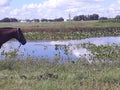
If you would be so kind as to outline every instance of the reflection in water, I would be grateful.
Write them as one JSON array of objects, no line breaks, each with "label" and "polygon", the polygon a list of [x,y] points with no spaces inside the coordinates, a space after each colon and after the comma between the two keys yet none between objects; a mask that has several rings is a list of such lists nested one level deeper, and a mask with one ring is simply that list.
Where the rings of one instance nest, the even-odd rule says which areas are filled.
[{"label": "reflection in water", "polygon": [[[38,41],[30,42],[32,41],[27,42],[27,44],[23,46],[22,45],[17,53],[17,57],[22,57],[24,58],[29,56],[35,58],[45,58],[51,60],[57,57],[61,58],[59,59],[62,60],[66,60],[71,59],[69,60],[73,60],[77,59],[76,60],[82,56],[86,56],[88,59],[91,52],[89,51],[85,48],[83,48],[81,44],[86,43],[91,43],[97,45],[114,44],[112,43],[119,44],[120,44],[120,37],[99,37],[101,38],[97,37],[99,38],[91,38],[79,40],[72,40],[56,41]],[[11,52],[17,49],[19,45],[19,43],[14,41],[10,41],[6,43],[5,43],[1,49],[0,51],[1,53],[4,52]],[[3,56],[5,55],[1,55],[1,58],[5,57]]]}]

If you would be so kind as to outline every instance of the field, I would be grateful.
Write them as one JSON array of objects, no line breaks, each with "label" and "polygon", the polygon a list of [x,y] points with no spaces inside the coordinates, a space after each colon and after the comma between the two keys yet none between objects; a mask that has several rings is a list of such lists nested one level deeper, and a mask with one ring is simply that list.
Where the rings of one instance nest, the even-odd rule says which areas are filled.
[{"label": "field", "polygon": [[[79,59],[76,61],[72,61],[65,63],[61,63],[59,62],[59,58],[56,58],[51,62],[43,58],[34,59],[28,56],[26,60],[23,61],[21,58],[17,59],[13,58],[7,58],[3,60],[0,60],[0,90],[120,90],[120,45],[116,45],[108,46],[110,45],[105,46],[101,45],[102,46],[97,46],[87,43],[89,44],[83,44],[83,47],[85,47],[93,52],[95,56],[91,57],[91,60],[98,61],[100,62],[98,63],[89,63],[85,62],[85,58],[83,57]],[[22,29],[27,40],[63,40],[80,39],[92,37],[111,36],[119,36],[120,34],[120,23],[118,22],[107,22],[89,21],[85,21],[87,22],[81,21],[83,22],[59,22],[45,23],[47,22],[41,23],[0,23],[0,27],[12,27],[16,28],[20,27]],[[108,61],[112,59],[112,63]],[[12,55],[15,57],[15,54],[10,54]],[[97,54],[94,53],[97,52]]]},{"label": "field", "polygon": [[26,23],[0,23],[0,24],[1,29],[2,27],[6,27],[21,28],[25,34],[26,38],[29,40],[64,40],[68,39],[66,40],[75,39],[80,39],[92,37],[109,36],[119,36],[120,34],[120,23],[118,22],[112,22],[114,21],[109,22],[93,21],[86,21],[76,22],[72,21],[70,22],[50,22],[52,23],[48,22],[38,23],[33,22],[29,23],[30,22]]}]

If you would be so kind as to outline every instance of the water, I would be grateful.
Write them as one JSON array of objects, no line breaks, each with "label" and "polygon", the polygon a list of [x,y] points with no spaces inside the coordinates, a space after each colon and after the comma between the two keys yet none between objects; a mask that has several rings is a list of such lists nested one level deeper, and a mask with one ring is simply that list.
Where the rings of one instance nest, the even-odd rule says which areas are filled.
[{"label": "water", "polygon": [[[61,41],[63,40],[59,41],[28,41],[26,45],[20,47],[18,51],[17,52],[17,57],[15,58],[19,58],[20,57],[26,59],[27,57],[38,58],[43,58],[51,60],[57,58],[59,58],[61,60],[76,60],[81,57],[83,56],[90,57],[88,56],[92,53],[90,51],[85,48],[82,47],[81,44],[86,43],[90,43],[94,44],[98,46],[99,45],[104,45],[109,44],[109,45],[114,43],[115,44],[120,44],[120,37],[96,37],[98,38],[94,37],[96,38],[90,38],[79,40],[67,40]],[[17,50],[19,46],[19,42],[15,41],[10,41],[6,43],[2,46],[2,47],[0,51],[0,53],[5,52],[14,52],[15,48]],[[0,55],[0,56],[2,59],[6,57],[6,55]]]}]

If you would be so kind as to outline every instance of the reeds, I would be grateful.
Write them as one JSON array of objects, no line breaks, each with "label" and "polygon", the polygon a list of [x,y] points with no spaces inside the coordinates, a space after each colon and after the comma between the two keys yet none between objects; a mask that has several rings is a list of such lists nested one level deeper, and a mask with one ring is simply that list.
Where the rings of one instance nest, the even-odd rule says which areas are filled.
[{"label": "reeds", "polygon": [[[119,53],[120,55],[119,49],[120,51],[120,47],[119,45],[103,46],[96,46],[92,44],[83,44],[83,47],[89,49],[94,55],[90,58],[88,58],[94,61],[91,63],[89,63],[85,61],[86,59],[82,57],[75,61],[67,60],[70,62],[59,62],[59,58],[54,59],[51,61],[48,60],[43,58],[37,58],[35,59],[29,56],[24,60],[21,58],[13,59],[15,58],[9,58],[4,60],[0,60],[0,89],[3,90],[12,90],[16,89],[21,90],[27,90],[31,89],[38,90],[64,90],[90,90],[107,90],[105,89],[114,90],[119,90],[120,88],[120,58]],[[57,63],[56,61],[57,59]]]},{"label": "reeds", "polygon": [[[86,58],[83,57],[78,59],[79,60],[75,61],[67,60],[70,62],[64,63],[59,63],[59,59],[56,58],[56,59],[51,62],[49,60],[41,58],[34,59],[29,56],[24,60],[21,58],[13,58],[13,55],[15,57],[17,52],[13,51],[12,53],[7,53],[7,54],[12,56],[12,58],[5,58],[4,60],[0,60],[0,90],[120,90],[120,58],[119,54],[120,46],[115,45],[109,46],[97,46],[90,44],[85,44],[82,46],[90,50],[93,54],[90,59],[94,62],[96,61],[98,62],[96,63],[86,63]],[[39,24],[36,25],[24,24],[23,23],[21,27],[27,30],[26,28],[33,28],[44,27],[43,31],[39,32],[34,31],[34,30],[28,33],[24,33],[27,39],[32,40],[50,40],[79,39],[89,37],[109,36],[120,35],[120,31],[119,27],[110,27],[112,28],[104,27],[105,28],[98,27],[101,25],[99,24],[104,25],[100,22],[90,23],[90,24],[86,22],[88,26],[83,28],[78,28],[79,25],[85,25],[85,23],[78,23],[77,21],[77,27],[73,27],[73,22],[70,22],[69,30],[66,30],[66,26],[57,30],[49,31],[50,29],[46,28],[48,26],[41,26],[45,24],[45,23],[40,26],[39,25]],[[94,25],[99,25],[93,29],[91,26]],[[52,23],[51,27],[54,28],[54,24],[56,23]],[[17,27],[12,25],[14,25],[15,24],[11,22],[12,27]],[[118,22],[116,26],[119,26]],[[44,31],[44,29],[48,30],[48,31]],[[0,24],[3,25],[7,25],[5,24]],[[5,52],[1,53],[6,54]],[[59,22],[60,28],[61,26]],[[114,24],[112,23],[112,25],[116,25]],[[23,26],[25,25],[26,27]]]},{"label": "reeds", "polygon": [[107,65],[107,64],[100,66],[99,64],[98,66],[94,64],[85,64],[84,61],[81,61],[79,60],[73,63],[73,62],[58,64],[53,63],[55,62],[50,62],[46,60],[40,60],[42,59],[37,60],[33,60],[30,58],[28,58],[28,59],[24,61],[20,59],[16,60],[12,59],[13,60],[6,60],[0,61],[0,89],[3,90],[17,90],[15,89],[23,90],[27,90],[31,89],[38,90],[61,90],[82,90],[107,90],[105,89],[114,90],[119,90],[120,88],[120,69],[119,65]]}]

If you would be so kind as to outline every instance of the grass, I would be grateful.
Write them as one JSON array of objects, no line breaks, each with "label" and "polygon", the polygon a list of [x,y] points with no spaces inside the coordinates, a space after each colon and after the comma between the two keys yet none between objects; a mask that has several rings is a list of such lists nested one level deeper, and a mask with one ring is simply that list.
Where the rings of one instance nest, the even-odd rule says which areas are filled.
[{"label": "grass", "polygon": [[[21,60],[16,60],[18,61],[12,60],[4,61],[0,62],[2,65],[0,68],[2,68],[0,71],[0,90],[42,90],[108,90],[119,90],[120,88],[120,67],[118,66],[101,65],[99,66],[87,64],[86,65],[82,62],[78,60],[77,62],[73,63],[67,63],[57,64],[53,62],[49,62],[44,60],[38,60],[36,61],[34,60],[29,59],[25,61]],[[13,63],[12,65],[10,64],[11,68],[7,67],[4,66],[9,65],[8,63]]]},{"label": "grass", "polygon": [[[92,44],[82,44],[84,45],[82,46],[87,48],[93,52],[94,56],[89,59],[94,61],[99,60],[100,62],[94,63],[88,63],[84,57],[79,58],[77,61],[73,61],[67,60],[70,62],[64,63],[60,63],[59,60],[53,59],[55,60],[49,61],[50,60],[40,58],[34,59],[30,57],[29,57],[25,60],[19,59],[21,58],[16,59],[12,58],[10,59],[0,60],[0,90],[119,90],[120,88],[120,58],[119,54],[120,54],[119,50],[120,46],[116,45],[109,46],[96,46]],[[101,61],[105,59],[108,62],[102,62]],[[112,60],[112,63],[109,62],[109,60]],[[114,52],[115,53],[110,53],[110,52]],[[100,54],[105,53],[102,55]],[[98,52],[97,53],[97,54],[94,53]],[[13,55],[12,53],[13,57],[15,54]]]},{"label": "grass", "polygon": [[[67,60],[70,62],[64,63],[59,63],[58,59],[51,61],[41,58],[34,59],[28,56],[29,57],[25,60],[24,60],[20,58],[16,58],[16,50],[10,53],[8,53],[2,52],[3,55],[11,55],[11,57],[0,60],[0,90],[120,90],[120,55],[119,57],[120,51],[120,46],[115,45],[109,46],[96,46],[92,44],[83,44],[83,48],[84,47],[90,50],[93,54],[93,56],[89,59],[96,61],[101,61],[100,63],[92,63],[90,64],[84,61],[87,59],[83,57],[79,58],[77,61],[73,61]],[[101,30],[101,27],[106,27],[112,26],[115,27],[119,27],[120,23],[116,22],[103,22],[105,23],[94,21],[94,22],[89,21],[87,22],[70,22],[48,23],[0,23],[0,27],[19,27],[27,31],[24,34],[28,41],[29,40],[58,40],[75,39],[79,39],[92,37],[107,36],[119,36],[120,34],[120,30],[115,28],[111,30],[111,28],[109,31],[109,28],[103,30],[103,28]],[[83,30],[79,30],[79,25],[83,29],[87,28],[86,32]],[[100,27],[95,30],[92,29],[92,27]],[[109,63],[109,60],[112,60],[112,63]],[[101,62],[104,60],[108,61],[106,62]],[[36,31],[40,29],[41,30],[40,32]],[[28,29],[28,31],[33,31],[31,32],[27,32]],[[67,30],[70,29],[69,31]]]},{"label": "grass", "polygon": [[75,31],[76,30],[68,31],[63,30],[55,31],[51,31],[47,32],[49,31],[34,32],[29,32],[25,33],[26,38],[29,40],[70,40],[79,39],[77,40],[81,39],[93,37],[97,37],[110,36],[119,36],[120,34],[120,30],[118,29],[113,29],[111,30],[107,29],[103,30],[105,29],[100,30],[98,29],[99,30],[94,30],[90,29],[89,31],[89,29],[86,31],[77,30]]},{"label": "grass", "polygon": [[21,22],[15,23],[17,22],[13,23],[15,22],[7,23],[2,23],[1,21],[0,25],[1,29],[3,27],[7,27],[5,26],[10,27],[19,28],[17,27],[24,29],[32,29],[47,28],[67,28],[82,27],[110,27],[114,26],[119,27],[120,25],[120,23],[118,22],[106,22],[92,21],[76,21],[78,22],[74,21],[70,21],[72,22],[41,22],[43,23],[39,22],[41,23],[30,22],[20,23]]},{"label": "grass", "polygon": [[25,37],[29,40],[65,40],[82,39],[91,37],[108,36],[119,36],[120,34],[120,23],[118,22],[107,22],[91,21],[80,21],[76,22],[73,21],[69,22],[51,22],[35,23],[34,22],[28,23],[0,23],[0,27],[2,28],[3,27],[7,27],[5,26],[9,27],[18,28],[18,27],[22,29],[25,33]]}]

